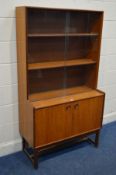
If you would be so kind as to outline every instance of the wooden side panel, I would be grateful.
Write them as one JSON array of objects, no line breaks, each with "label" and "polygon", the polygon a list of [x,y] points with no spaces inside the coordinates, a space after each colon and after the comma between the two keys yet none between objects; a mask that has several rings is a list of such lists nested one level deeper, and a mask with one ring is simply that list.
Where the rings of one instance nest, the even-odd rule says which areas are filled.
[{"label": "wooden side panel", "polygon": [[46,145],[52,143],[57,142],[61,140],[63,140],[68,137],[71,136],[71,116],[72,112],[71,109],[71,105],[67,105],[64,104],[60,105],[59,105],[51,107],[40,109],[35,111],[35,147]]},{"label": "wooden side panel", "polygon": [[16,17],[17,41],[17,53],[18,71],[18,83],[19,101],[19,114],[20,130],[21,136],[25,138],[29,143],[29,144],[33,145],[33,124],[32,120],[33,114],[33,110],[29,103],[27,101],[27,73],[26,56],[26,8],[22,7],[17,7],[16,10]]},{"label": "wooden side panel", "polygon": [[73,135],[77,135],[91,131],[97,129],[101,128],[102,119],[103,115],[104,100],[104,96],[98,96],[100,97],[96,97],[89,99],[87,99],[75,102],[73,106],[73,112],[72,129],[72,133]]}]

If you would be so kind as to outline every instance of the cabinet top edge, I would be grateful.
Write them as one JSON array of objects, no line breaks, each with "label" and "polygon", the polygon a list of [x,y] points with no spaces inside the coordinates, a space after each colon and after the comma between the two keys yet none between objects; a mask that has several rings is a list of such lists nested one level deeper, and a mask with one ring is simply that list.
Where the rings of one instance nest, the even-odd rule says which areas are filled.
[{"label": "cabinet top edge", "polygon": [[94,98],[104,96],[105,98],[105,93],[97,89],[96,90],[92,90],[88,92],[85,92],[83,97],[83,95],[82,95],[83,93],[81,93],[77,95],[74,94],[73,96],[73,94],[65,97],[62,97],[58,98],[60,97],[55,98],[42,100],[38,101],[29,101],[32,106],[33,106],[35,110],[38,109],[44,108],[52,106],[54,106],[58,105],[71,103],[76,101],[80,101],[82,100]]},{"label": "cabinet top edge", "polygon": [[79,9],[73,8],[75,9],[65,8],[58,8],[48,7],[44,7],[36,6],[38,7],[34,6],[17,6],[16,9],[22,8],[29,9],[39,9],[43,10],[41,9],[46,10],[57,10],[66,11],[70,11],[79,12],[77,11],[82,12],[93,12],[94,14],[94,12],[98,13],[102,13],[103,15],[104,11],[100,10],[101,11],[97,10],[85,9]]}]

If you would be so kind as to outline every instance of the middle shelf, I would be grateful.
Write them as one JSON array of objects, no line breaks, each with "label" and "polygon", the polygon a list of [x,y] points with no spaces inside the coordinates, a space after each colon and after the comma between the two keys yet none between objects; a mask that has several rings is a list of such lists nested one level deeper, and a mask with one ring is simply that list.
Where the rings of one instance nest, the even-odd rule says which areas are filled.
[{"label": "middle shelf", "polygon": [[30,33],[26,35],[31,38],[36,37],[67,37],[65,36],[70,37],[95,37],[99,35],[98,33],[94,33],[94,32],[89,33],[85,32],[86,33]]},{"label": "middle shelf", "polygon": [[29,63],[28,66],[28,70],[34,70],[41,69],[54,68],[67,66],[66,67],[72,66],[85,65],[96,64],[96,61],[92,59],[79,59],[77,60],[73,60],[59,61],[44,62],[38,63]]}]

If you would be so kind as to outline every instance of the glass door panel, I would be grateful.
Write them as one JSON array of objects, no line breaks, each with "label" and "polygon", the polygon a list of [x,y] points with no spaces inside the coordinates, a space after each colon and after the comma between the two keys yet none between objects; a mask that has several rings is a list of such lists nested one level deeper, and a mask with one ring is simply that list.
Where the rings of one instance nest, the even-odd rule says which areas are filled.
[{"label": "glass door panel", "polygon": [[28,19],[28,25],[27,23],[28,28],[27,32],[28,46],[27,48],[28,52],[28,72],[29,70],[28,77],[28,91],[30,97],[31,95],[31,99],[36,100],[48,99],[58,97],[64,96],[64,75],[65,77],[64,71],[65,49],[65,34],[66,16],[65,11],[51,10],[44,9],[44,10],[29,9],[28,14],[29,14]]}]

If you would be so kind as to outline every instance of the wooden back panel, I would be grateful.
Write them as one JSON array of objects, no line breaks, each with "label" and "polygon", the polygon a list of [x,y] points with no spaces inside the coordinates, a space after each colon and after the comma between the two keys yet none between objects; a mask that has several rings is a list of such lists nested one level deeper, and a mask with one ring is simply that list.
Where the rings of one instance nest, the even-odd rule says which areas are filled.
[{"label": "wooden back panel", "polygon": [[103,12],[97,12],[93,11],[95,12],[87,11],[69,11],[69,19],[70,17],[69,21],[70,19],[69,24],[69,30],[68,28],[69,33],[91,33],[95,32],[99,34],[100,36],[101,32],[101,17],[103,17]]},{"label": "wooden back panel", "polygon": [[53,37],[47,37],[41,38],[41,37],[39,38],[33,38],[29,39],[28,48],[28,62],[31,63],[42,62],[49,61],[53,61],[64,60],[65,56],[65,39],[64,37],[58,38],[60,37],[51,38]]},{"label": "wooden back panel", "polygon": [[63,68],[50,69],[42,70],[30,71],[29,78],[29,92],[30,94],[34,93],[38,93],[43,92],[55,90],[68,88],[73,87],[80,86],[87,83],[86,82],[88,77],[83,72],[85,71],[86,73],[86,66],[82,66],[84,67],[77,67]]},{"label": "wooden back panel", "polygon": [[28,23],[28,32],[31,33],[41,33],[39,34],[44,33],[64,33],[65,31],[65,27],[66,15],[65,11],[60,11],[60,10],[58,11],[54,9],[55,10],[49,10],[51,9],[46,10],[42,9],[37,9],[29,8],[28,11],[28,19],[27,17]]}]

